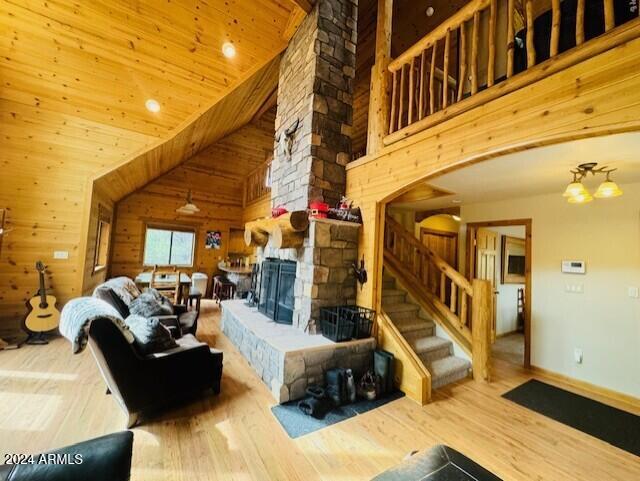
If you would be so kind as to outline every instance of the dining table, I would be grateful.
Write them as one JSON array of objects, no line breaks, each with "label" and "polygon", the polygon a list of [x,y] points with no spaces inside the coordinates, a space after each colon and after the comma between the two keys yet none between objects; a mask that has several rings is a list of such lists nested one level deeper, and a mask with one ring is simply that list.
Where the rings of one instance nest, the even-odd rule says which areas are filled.
[{"label": "dining table", "polygon": [[[181,272],[180,275],[180,291],[178,301],[181,305],[188,294],[191,283],[191,278],[188,274]],[[134,280],[135,284],[141,289],[149,286],[151,279],[152,272],[149,271],[139,273]],[[167,282],[174,282],[177,274],[167,274],[162,277],[158,276],[157,279],[165,280]]]}]

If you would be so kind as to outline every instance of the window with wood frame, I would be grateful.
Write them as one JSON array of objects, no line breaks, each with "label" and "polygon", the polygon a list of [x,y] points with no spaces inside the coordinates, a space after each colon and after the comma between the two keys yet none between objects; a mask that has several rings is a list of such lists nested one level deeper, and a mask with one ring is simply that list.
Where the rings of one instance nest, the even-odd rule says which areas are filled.
[{"label": "window with wood frame", "polygon": [[94,263],[93,270],[94,273],[101,271],[107,267],[109,253],[111,233],[112,213],[101,205],[98,205],[98,218],[96,238]]},{"label": "window with wood frame", "polygon": [[193,267],[194,263],[196,233],[195,229],[157,226],[153,226],[147,225],[145,233],[145,239],[143,257],[143,265],[148,266],[158,265],[165,266]]}]

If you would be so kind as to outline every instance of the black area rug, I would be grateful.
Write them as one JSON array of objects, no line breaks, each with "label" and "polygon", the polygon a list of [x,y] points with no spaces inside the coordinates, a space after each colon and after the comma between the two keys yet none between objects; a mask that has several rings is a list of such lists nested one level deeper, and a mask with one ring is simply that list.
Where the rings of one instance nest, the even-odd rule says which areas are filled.
[{"label": "black area rug", "polygon": [[331,411],[322,419],[317,419],[303,413],[298,409],[298,401],[294,401],[278,405],[271,408],[273,414],[283,427],[290,437],[294,439],[361,414],[377,408],[404,396],[404,393],[397,391],[382,398],[373,401],[361,400],[351,404],[335,408]]},{"label": "black area rug", "polygon": [[640,417],[630,413],[536,380],[531,380],[504,394],[503,397],[532,410],[597,438],[635,455],[640,457]]}]

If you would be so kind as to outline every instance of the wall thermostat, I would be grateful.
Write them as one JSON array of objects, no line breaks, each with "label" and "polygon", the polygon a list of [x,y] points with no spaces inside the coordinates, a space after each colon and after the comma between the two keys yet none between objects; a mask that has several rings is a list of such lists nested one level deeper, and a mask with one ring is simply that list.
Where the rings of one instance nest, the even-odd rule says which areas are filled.
[{"label": "wall thermostat", "polygon": [[586,274],[586,265],[585,261],[579,260],[562,260],[562,273],[579,274]]}]

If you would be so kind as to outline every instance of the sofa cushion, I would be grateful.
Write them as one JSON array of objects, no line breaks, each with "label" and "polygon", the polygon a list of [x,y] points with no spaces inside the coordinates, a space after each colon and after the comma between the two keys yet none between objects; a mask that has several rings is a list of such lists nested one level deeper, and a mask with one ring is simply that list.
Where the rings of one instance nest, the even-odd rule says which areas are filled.
[{"label": "sofa cushion", "polygon": [[125,319],[125,322],[135,337],[135,345],[140,354],[145,355],[170,349],[178,346],[173,338],[169,329],[156,318],[147,318],[137,315],[132,314]]},{"label": "sofa cushion", "polygon": [[129,308],[130,314],[138,315],[147,318],[158,316],[173,315],[173,309],[169,300],[154,290],[146,290],[130,303]]},{"label": "sofa cushion", "polygon": [[94,289],[93,296],[98,298],[112,305],[120,314],[124,319],[130,314],[129,310],[129,306],[133,300],[139,296],[140,292],[134,282],[128,277],[121,276],[109,280]]}]

